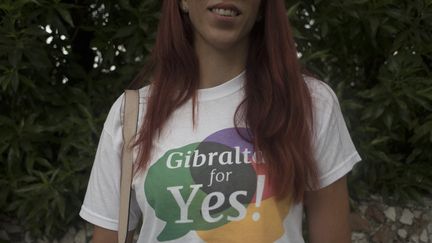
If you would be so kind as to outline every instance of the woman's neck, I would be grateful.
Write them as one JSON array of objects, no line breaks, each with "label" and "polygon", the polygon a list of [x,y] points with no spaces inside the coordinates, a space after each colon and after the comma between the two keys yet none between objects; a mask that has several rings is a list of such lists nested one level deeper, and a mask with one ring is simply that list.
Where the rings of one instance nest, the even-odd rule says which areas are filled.
[{"label": "woman's neck", "polygon": [[199,88],[210,88],[221,84],[235,77],[245,69],[246,65],[248,49],[247,40],[245,40],[245,43],[240,43],[237,45],[228,49],[221,50],[213,47],[207,43],[196,41],[195,48],[199,62],[200,68],[200,81]]}]

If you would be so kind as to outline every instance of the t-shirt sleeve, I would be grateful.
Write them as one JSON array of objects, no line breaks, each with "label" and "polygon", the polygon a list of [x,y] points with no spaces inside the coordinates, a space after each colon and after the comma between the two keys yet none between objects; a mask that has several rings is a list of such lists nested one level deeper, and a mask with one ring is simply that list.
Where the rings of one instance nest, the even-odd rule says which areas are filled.
[{"label": "t-shirt sleeve", "polygon": [[328,186],[352,170],[355,164],[361,160],[349,134],[346,124],[343,117],[337,97],[331,88],[323,82],[315,79],[308,80],[308,84],[310,88],[313,101],[314,113],[314,152],[318,170],[318,189]]},{"label": "t-shirt sleeve", "polygon": [[[88,185],[83,204],[79,214],[85,220],[95,225],[111,230],[118,231],[118,224],[120,185],[121,163],[121,152],[123,143],[121,119],[121,112],[124,95],[122,95],[116,101],[111,108],[106,120],[104,126],[99,142],[90,176]],[[129,223],[129,230],[135,229],[139,221],[141,214],[134,191],[132,191],[131,195]]]}]

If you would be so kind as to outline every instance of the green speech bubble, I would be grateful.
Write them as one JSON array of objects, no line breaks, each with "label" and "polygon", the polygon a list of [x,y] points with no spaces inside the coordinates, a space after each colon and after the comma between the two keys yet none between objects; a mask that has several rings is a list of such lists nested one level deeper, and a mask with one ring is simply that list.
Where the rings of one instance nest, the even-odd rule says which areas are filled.
[{"label": "green speech bubble", "polygon": [[[150,205],[155,211],[157,217],[167,223],[156,239],[160,241],[167,241],[177,239],[185,235],[192,230],[208,230],[216,228],[228,223],[227,215],[234,216],[238,214],[238,208],[229,207],[222,211],[215,213],[211,213],[211,217],[219,219],[210,223],[204,219],[201,210],[202,205],[207,193],[202,190],[203,185],[195,183],[190,171],[192,151],[196,150],[200,143],[193,143],[185,146],[167,151],[157,162],[150,167],[145,182],[144,188],[146,197]],[[186,166],[188,160],[186,155],[189,155],[189,166]],[[214,200],[210,200],[211,205],[215,204]],[[229,200],[227,197],[223,200]]]}]

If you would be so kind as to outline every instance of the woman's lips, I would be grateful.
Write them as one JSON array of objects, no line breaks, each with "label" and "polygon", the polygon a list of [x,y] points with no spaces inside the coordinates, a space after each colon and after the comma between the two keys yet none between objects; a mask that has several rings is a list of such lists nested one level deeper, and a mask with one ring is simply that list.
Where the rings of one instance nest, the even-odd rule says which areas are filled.
[{"label": "woman's lips", "polygon": [[225,17],[235,17],[240,15],[241,13],[241,12],[234,4],[226,3],[219,3],[208,8],[208,10],[218,15]]}]

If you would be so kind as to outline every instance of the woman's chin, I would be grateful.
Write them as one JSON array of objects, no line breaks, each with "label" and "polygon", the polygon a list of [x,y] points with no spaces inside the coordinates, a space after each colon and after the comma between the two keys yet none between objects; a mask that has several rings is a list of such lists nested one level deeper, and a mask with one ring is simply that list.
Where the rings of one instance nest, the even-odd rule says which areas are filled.
[{"label": "woman's chin", "polygon": [[216,49],[221,50],[233,50],[233,48],[236,48],[245,44],[243,40],[238,38],[238,36],[236,35],[229,36],[225,35],[220,35],[213,38],[209,39],[205,42],[209,45]]}]

